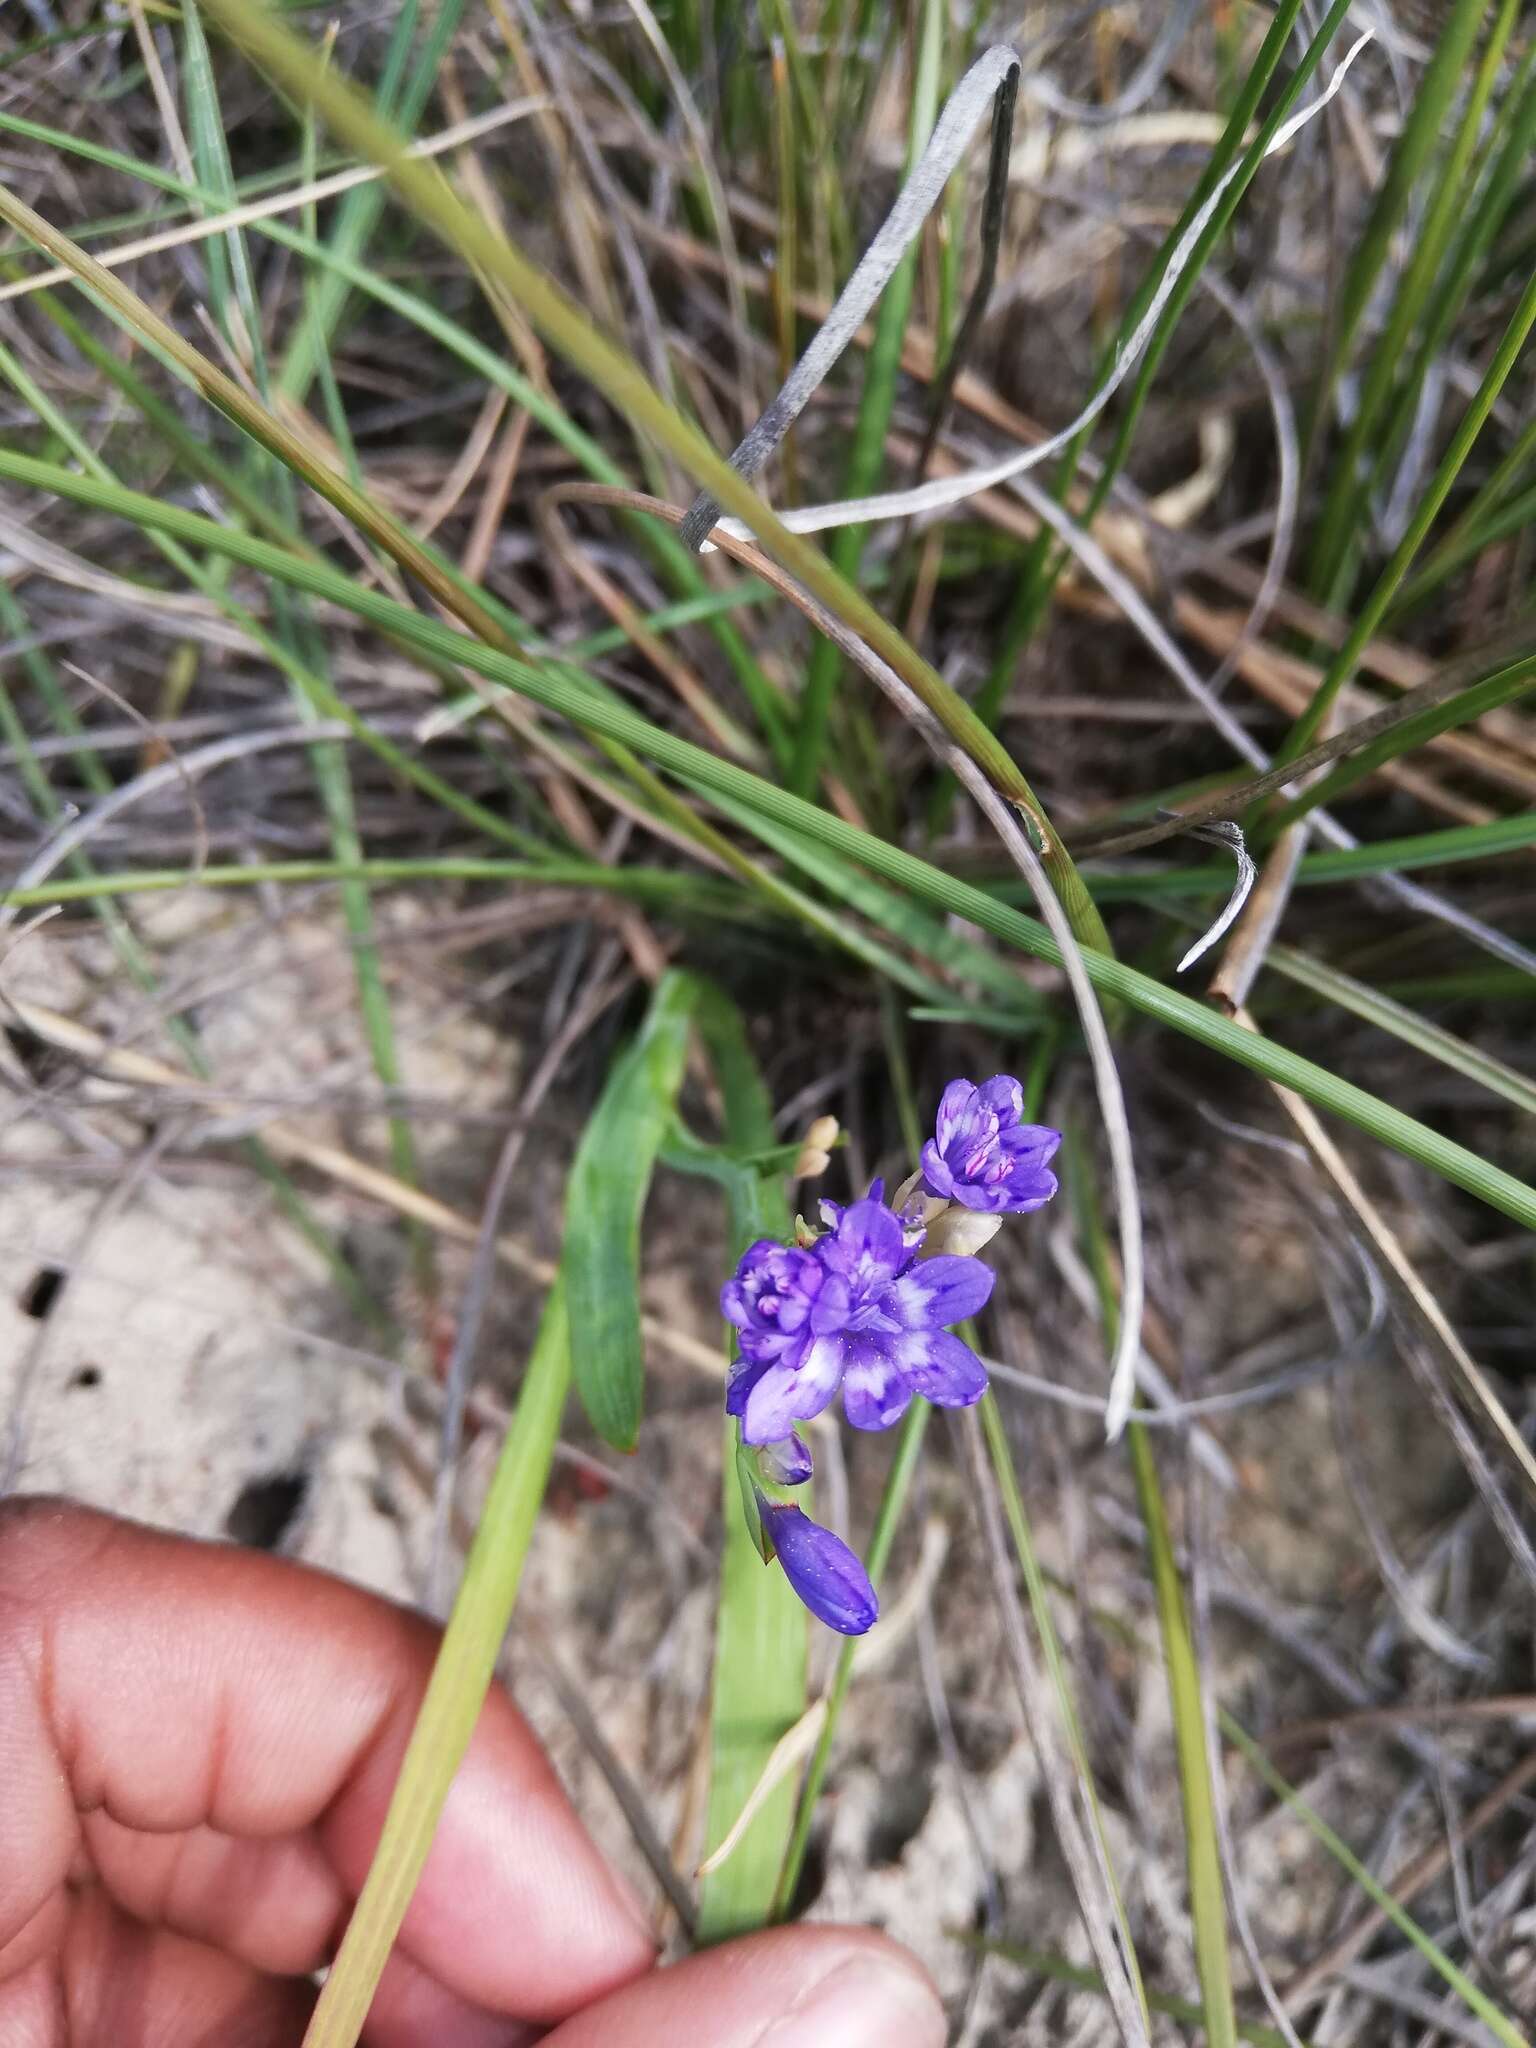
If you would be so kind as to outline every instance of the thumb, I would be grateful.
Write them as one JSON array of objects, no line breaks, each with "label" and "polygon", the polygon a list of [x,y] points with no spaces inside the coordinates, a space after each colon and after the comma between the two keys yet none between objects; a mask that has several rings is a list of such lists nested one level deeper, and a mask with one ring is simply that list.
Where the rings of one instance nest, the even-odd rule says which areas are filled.
[{"label": "thumb", "polygon": [[877,1934],[834,1927],[802,1927],[773,1930],[738,1940],[649,1975],[595,2003],[545,2037],[544,2048],[710,2048],[942,2048],[946,2034],[945,2016],[932,1982],[913,1956]]}]

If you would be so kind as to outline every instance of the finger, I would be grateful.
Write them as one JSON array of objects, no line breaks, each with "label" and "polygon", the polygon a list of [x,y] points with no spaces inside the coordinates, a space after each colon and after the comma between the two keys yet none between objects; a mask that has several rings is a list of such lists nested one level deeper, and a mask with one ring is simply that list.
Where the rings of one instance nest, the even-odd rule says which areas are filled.
[{"label": "finger", "polygon": [[543,2029],[525,2021],[511,2020],[458,1998],[397,1950],[387,1963],[363,2033],[362,2048],[530,2048],[533,2042],[548,2039]]},{"label": "finger", "polygon": [[912,1956],[881,1936],[849,1929],[802,1927],[775,1930],[734,1942],[648,1976],[589,2007],[547,2036],[542,2048],[678,2048],[808,2048],[942,2048],[947,2030],[943,2010],[930,1979]]},{"label": "finger", "polygon": [[269,1839],[233,1836],[205,1826],[163,1834],[125,1826],[103,1810],[81,1816],[89,1867],[118,1902],[141,1921],[167,1926],[275,1974],[303,1974],[325,1961],[344,1914],[336,1870],[313,1829]]},{"label": "finger", "polygon": [[62,1951],[39,1959],[0,1984],[0,2041],[7,2048],[97,2048],[195,2048],[216,2042],[219,2048],[297,2048],[315,1995],[308,1985],[265,1978],[247,1966],[165,1930],[144,1928],[119,1910],[97,1887],[77,1900]]},{"label": "finger", "polygon": [[[261,1554],[185,1542],[57,1502],[0,1506],[0,1782],[7,1786],[7,1826],[0,1840],[0,1966],[20,1933],[39,1924],[84,1842],[78,1815],[101,1811],[120,1828],[177,1841],[139,1892],[108,1853],[107,1868],[134,1907],[217,1939],[242,1959],[308,1969],[321,1960],[365,1873],[438,1639],[421,1621],[342,1583]],[[555,2019],[648,1967],[652,1951],[642,1922],[573,1815],[533,1738],[505,1695],[494,1687],[448,1804],[401,1942],[419,1966],[464,2000],[519,2017]],[[219,1837],[267,1846],[219,1869]],[[284,1839],[319,1844],[319,1858],[294,1861]]]}]

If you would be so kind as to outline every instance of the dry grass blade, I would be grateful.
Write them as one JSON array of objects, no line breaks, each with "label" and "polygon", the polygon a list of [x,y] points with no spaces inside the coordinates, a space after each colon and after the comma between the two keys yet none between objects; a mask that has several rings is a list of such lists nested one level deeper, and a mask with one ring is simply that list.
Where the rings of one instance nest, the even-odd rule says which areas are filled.
[{"label": "dry grass blade", "polygon": [[[957,475],[874,497],[801,508],[783,514],[783,525],[795,533],[812,533],[839,526],[918,517],[943,510],[988,489],[1016,479],[1072,444],[1102,413],[1136,365],[1155,332],[1203,234],[1231,183],[1242,173],[1242,164],[1234,165],[1212,189],[1171,254],[1159,286],[1140,322],[1121,348],[1114,368],[1070,424],[1030,447]],[[1283,149],[1309,120],[1322,111],[1342,87],[1350,66],[1374,37],[1368,31],[1356,40],[1321,95],[1279,127],[1265,154],[1272,155]],[[839,353],[859,321],[853,319],[835,353]],[[813,390],[826,370],[820,368],[809,388]],[[796,377],[812,358],[807,350]],[[843,297],[852,295],[852,279]]]},{"label": "dry grass blade", "polygon": [[[298,212],[380,179],[385,174],[378,166],[362,165],[314,179],[296,187],[93,252],[93,260],[109,272],[149,256],[191,246],[260,222]],[[472,116],[410,146],[412,155],[429,160],[497,132],[546,108],[549,101],[535,95]],[[20,299],[73,279],[76,273],[68,264],[60,263],[38,272],[0,283],[0,303]],[[184,176],[187,184],[195,183],[188,168]]]},{"label": "dry grass blade", "polygon": [[[993,100],[1015,85],[1020,63],[1010,48],[990,49],[975,61],[945,104],[926,147],[891,210],[815,335],[770,405],[730,455],[731,466],[747,481],[755,479],[848,345],[890,281],[904,253],[918,235]],[[720,516],[720,503],[706,492],[695,499],[679,529],[684,544],[697,549],[706,543]]]},{"label": "dry grass blade", "polygon": [[[1275,1094],[1394,1281],[1418,1324],[1454,1368],[1469,1403],[1481,1414],[1520,1469],[1536,1498],[1536,1457],[1487,1378],[1466,1349],[1433,1294],[1427,1289],[1390,1225],[1371,1200],[1311,1106],[1293,1093],[1275,1084]],[[1536,1556],[1523,1541],[1515,1554],[1530,1583],[1536,1589]],[[1237,1020],[1245,1029],[1258,1029],[1251,1018],[1241,1012]]]}]

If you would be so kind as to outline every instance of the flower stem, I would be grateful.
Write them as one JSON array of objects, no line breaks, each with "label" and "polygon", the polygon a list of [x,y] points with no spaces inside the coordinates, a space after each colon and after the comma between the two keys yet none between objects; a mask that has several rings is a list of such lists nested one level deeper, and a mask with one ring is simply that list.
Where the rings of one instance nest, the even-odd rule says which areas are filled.
[{"label": "flower stem", "polygon": [[[826,1717],[807,1770],[793,1828],[773,1902],[770,1918],[775,1922],[787,1918],[799,1885],[815,1813],[852,1672],[855,1644],[851,1639],[842,1645],[826,1696]],[[929,1403],[919,1397],[907,1412],[875,1522],[865,1563],[871,1582],[878,1589],[915,1470],[931,1411]]]}]

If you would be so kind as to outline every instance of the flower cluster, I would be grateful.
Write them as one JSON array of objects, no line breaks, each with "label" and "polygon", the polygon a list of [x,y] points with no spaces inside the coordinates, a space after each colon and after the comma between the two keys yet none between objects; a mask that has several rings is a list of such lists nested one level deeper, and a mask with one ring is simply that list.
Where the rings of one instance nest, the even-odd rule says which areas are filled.
[{"label": "flower cluster", "polygon": [[[1012,1077],[998,1076],[978,1086],[959,1079],[946,1089],[919,1169],[888,1204],[881,1181],[848,1207],[823,1202],[820,1235],[802,1226],[796,1244],[761,1239],[748,1248],[721,1296],[722,1311],[739,1335],[725,1402],[766,1486],[789,1490],[811,1478],[811,1456],[794,1427],[821,1414],[841,1391],[846,1419],[856,1429],[879,1431],[895,1424],[918,1394],[939,1406],[966,1407],[978,1401],[987,1385],[983,1364],[950,1327],[978,1313],[990,1296],[994,1275],[970,1250],[985,1243],[1006,1213],[1026,1213],[1048,1201],[1058,1185],[1047,1165],[1060,1142],[1059,1132],[1023,1122],[1023,1089]],[[860,1561],[840,1539],[759,1488],[755,1500],[763,1536],[801,1600],[830,1625],[846,1634],[862,1634],[877,1618],[877,1600]]]}]

